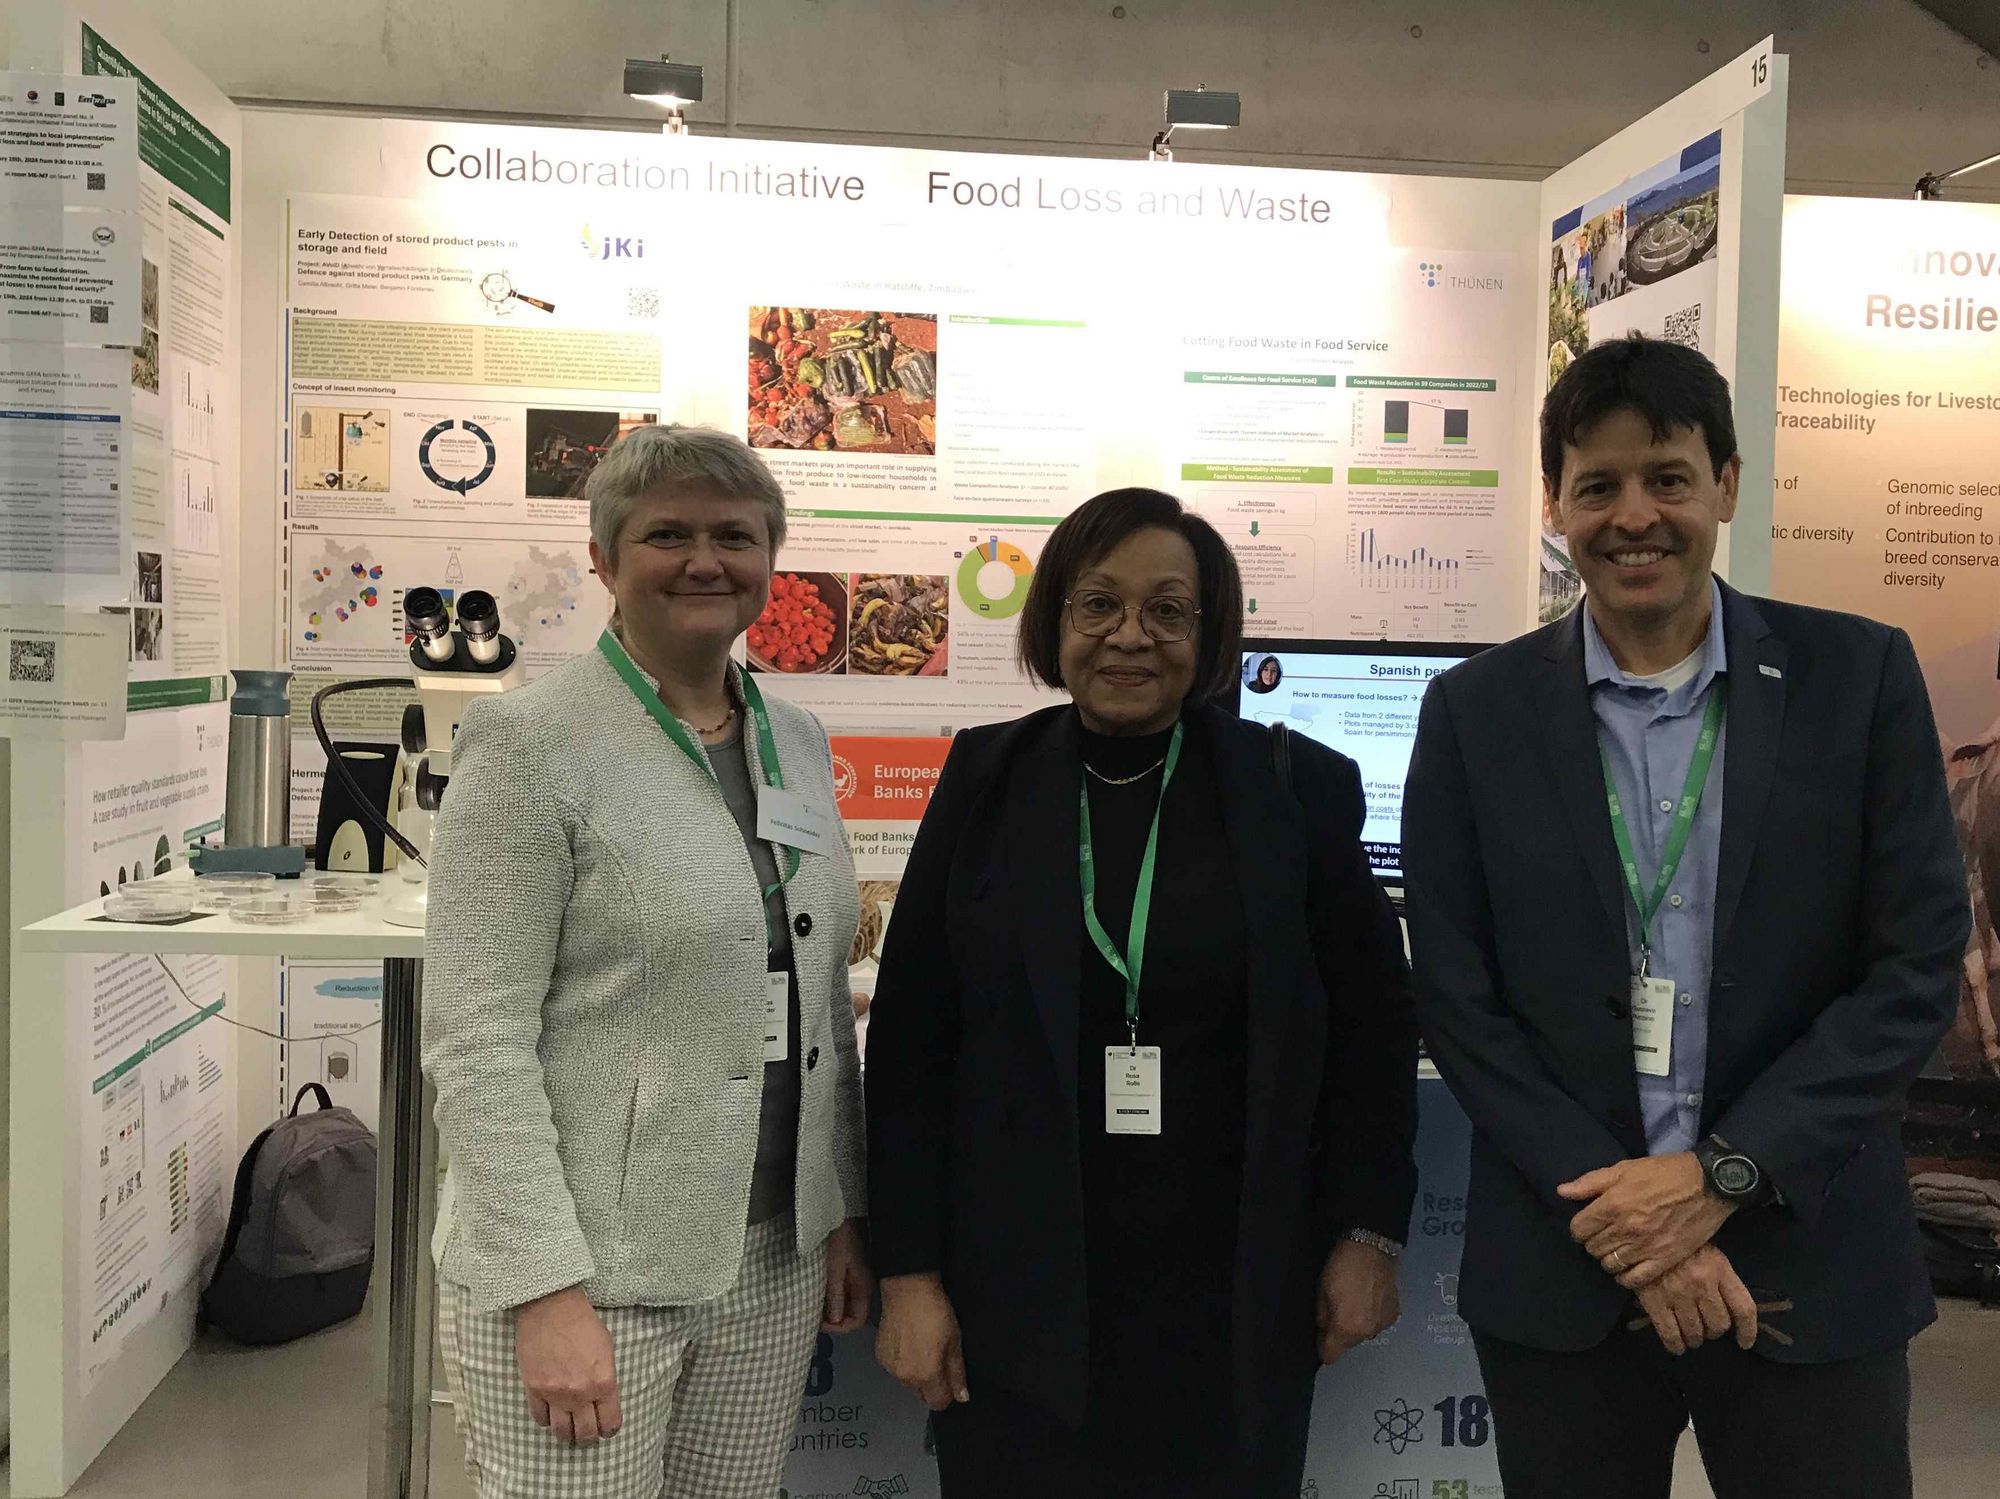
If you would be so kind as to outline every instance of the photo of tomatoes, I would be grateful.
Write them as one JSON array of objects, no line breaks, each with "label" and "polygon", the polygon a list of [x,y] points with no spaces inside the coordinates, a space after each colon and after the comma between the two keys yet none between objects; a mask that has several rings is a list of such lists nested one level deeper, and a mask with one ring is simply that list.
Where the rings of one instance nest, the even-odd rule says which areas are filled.
[{"label": "photo of tomatoes", "polygon": [[825,573],[780,571],[774,575],[768,604],[747,633],[746,641],[750,667],[756,671],[795,674],[838,672],[845,670],[847,623],[847,589],[844,577]]}]

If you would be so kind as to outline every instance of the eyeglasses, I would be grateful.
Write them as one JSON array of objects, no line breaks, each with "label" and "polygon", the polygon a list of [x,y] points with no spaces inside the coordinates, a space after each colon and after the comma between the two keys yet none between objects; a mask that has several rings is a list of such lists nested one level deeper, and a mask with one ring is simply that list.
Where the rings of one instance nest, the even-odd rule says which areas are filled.
[{"label": "eyeglasses", "polygon": [[1086,590],[1071,595],[1064,600],[1070,625],[1078,634],[1095,638],[1108,638],[1121,630],[1127,613],[1137,611],[1144,634],[1159,643],[1175,643],[1186,640],[1194,630],[1200,611],[1189,599],[1171,596],[1152,597],[1137,605],[1128,605],[1117,595],[1106,591]]}]

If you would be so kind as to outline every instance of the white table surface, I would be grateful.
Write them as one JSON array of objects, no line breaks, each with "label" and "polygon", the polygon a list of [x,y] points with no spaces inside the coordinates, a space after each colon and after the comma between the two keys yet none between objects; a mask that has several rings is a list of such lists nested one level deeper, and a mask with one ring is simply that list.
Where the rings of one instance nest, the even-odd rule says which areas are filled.
[{"label": "white table surface", "polygon": [[[194,920],[172,925],[101,920],[103,899],[94,900],[21,928],[20,945],[24,950],[40,952],[202,954],[248,957],[280,957],[339,960],[422,959],[424,952],[424,931],[390,924],[380,916],[386,896],[399,883],[392,874],[381,881],[378,892],[357,912],[319,915],[290,926],[252,926],[240,924],[226,914],[196,916]],[[176,871],[159,879],[185,883],[195,878],[185,871]],[[295,882],[279,881],[282,888]]]}]

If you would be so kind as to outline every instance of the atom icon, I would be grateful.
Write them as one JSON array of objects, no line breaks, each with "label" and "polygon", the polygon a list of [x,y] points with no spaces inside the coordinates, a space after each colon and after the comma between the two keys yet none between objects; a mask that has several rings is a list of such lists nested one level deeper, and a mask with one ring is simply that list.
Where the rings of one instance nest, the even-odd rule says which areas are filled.
[{"label": "atom icon", "polygon": [[1374,1411],[1377,1427],[1374,1439],[1376,1445],[1388,1445],[1394,1454],[1401,1456],[1409,1446],[1423,1442],[1422,1425],[1425,1411],[1410,1407],[1404,1397],[1398,1397],[1392,1407]]}]

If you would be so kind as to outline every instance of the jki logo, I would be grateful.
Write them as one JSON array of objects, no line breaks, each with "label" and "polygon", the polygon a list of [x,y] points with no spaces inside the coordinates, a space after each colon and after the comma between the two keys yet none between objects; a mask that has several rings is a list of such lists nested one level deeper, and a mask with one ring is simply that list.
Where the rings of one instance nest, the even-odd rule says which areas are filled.
[{"label": "jki logo", "polygon": [[643,237],[594,235],[589,226],[585,225],[582,231],[582,244],[588,258],[603,261],[620,258],[644,258],[645,252]]}]

